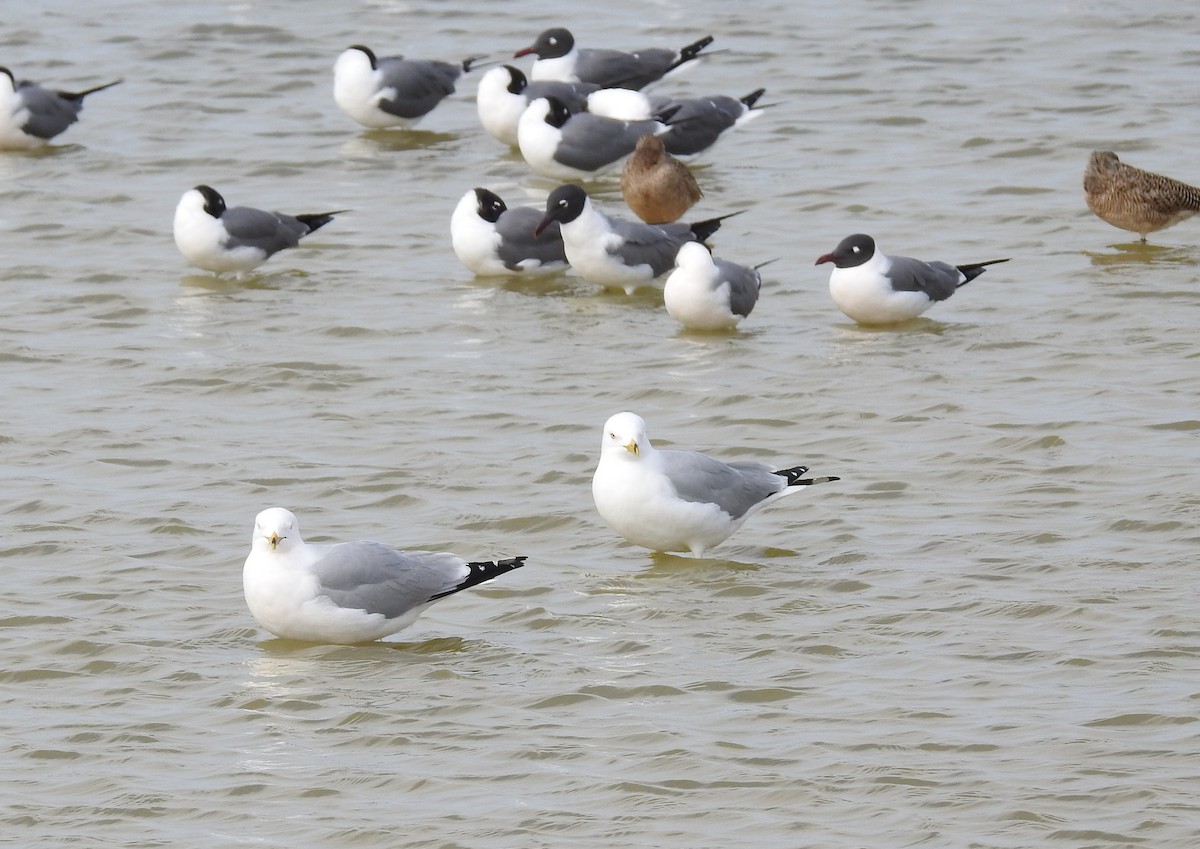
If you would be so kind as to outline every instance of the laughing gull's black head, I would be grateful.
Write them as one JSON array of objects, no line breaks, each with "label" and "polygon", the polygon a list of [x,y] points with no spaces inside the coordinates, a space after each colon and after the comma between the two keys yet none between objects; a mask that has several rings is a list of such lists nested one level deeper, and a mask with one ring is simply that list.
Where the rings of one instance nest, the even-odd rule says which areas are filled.
[{"label": "laughing gull's black head", "polygon": [[226,204],[222,196],[214,189],[206,185],[199,185],[193,188],[202,195],[205,201],[204,211],[214,218],[220,218],[222,214],[226,211]]},{"label": "laughing gull's black head", "polygon": [[843,239],[832,252],[819,257],[815,264],[819,265],[828,262],[833,262],[837,268],[849,268],[861,265],[869,261],[875,254],[876,249],[875,242],[871,236],[863,234],[854,234]]},{"label": "laughing gull's black head", "polygon": [[16,83],[15,78],[12,73],[10,69],[6,67],[0,66],[0,73],[8,77],[11,86],[15,91],[16,87]]},{"label": "laughing gull's black head", "polygon": [[569,223],[580,216],[588,200],[588,196],[583,188],[575,184],[564,184],[551,192],[547,199],[545,215],[534,231],[534,236],[538,235],[553,222],[557,221],[561,224]]},{"label": "laughing gull's black head", "polygon": [[519,69],[514,66],[508,65],[502,66],[508,71],[510,79],[509,83],[506,88],[509,93],[516,95],[523,93],[528,85],[528,80],[525,74]]},{"label": "laughing gull's black head", "polygon": [[495,224],[503,213],[507,210],[507,206],[499,196],[485,188],[475,188],[477,214],[482,220]]},{"label": "laughing gull's black head", "polygon": [[536,55],[540,59],[549,59],[560,58],[567,55],[573,48],[575,43],[572,34],[566,28],[551,28],[541,33],[532,45],[516,52],[514,58],[532,54]]},{"label": "laughing gull's black head", "polygon": [[349,50],[358,50],[365,54],[369,61],[372,70],[377,70],[377,58],[374,52],[369,48],[365,46],[356,44],[346,48]]},{"label": "laughing gull's black head", "polygon": [[554,127],[561,129],[570,119],[572,114],[568,106],[561,100],[551,95],[548,95],[544,98],[547,102],[548,106],[545,118],[545,122]]}]

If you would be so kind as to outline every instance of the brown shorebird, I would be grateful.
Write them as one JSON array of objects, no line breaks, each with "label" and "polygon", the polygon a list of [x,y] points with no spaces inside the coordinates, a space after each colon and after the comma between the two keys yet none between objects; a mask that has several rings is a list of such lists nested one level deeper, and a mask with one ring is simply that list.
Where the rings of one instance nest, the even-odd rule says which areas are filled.
[{"label": "brown shorebird", "polygon": [[1097,216],[1116,227],[1138,233],[1144,243],[1148,233],[1167,228],[1200,212],[1200,189],[1174,179],[1142,170],[1120,162],[1116,154],[1110,151],[1094,151],[1089,158],[1083,181],[1087,205]]},{"label": "brown shorebird", "polygon": [[620,184],[623,196],[630,209],[644,221],[651,224],[661,224],[678,220],[688,209],[702,197],[702,192],[688,168],[665,150],[663,139],[653,135],[646,135],[639,138],[634,153],[627,159],[621,174]]}]

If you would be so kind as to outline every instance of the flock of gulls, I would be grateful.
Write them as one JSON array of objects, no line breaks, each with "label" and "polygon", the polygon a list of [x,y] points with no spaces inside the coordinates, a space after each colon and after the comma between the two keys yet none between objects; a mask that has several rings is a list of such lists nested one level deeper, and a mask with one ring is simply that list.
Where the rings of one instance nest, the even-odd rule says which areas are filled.
[{"label": "flock of gulls", "polygon": [[[544,208],[507,205],[497,193],[480,186],[465,192],[450,217],[451,245],[459,261],[476,275],[529,275],[570,271],[590,283],[631,292],[662,279],[666,311],[686,328],[730,330],[753,311],[763,282],[759,269],[714,257],[706,241],[731,214],[690,223],[679,221],[704,194],[684,161],[761,113],[763,92],[685,99],[647,95],[643,89],[696,60],[714,39],[705,37],[676,50],[653,48],[630,52],[579,47],[570,31],[552,27],[513,57],[536,56],[528,74],[510,63],[490,68],[479,79],[476,101],[480,122],[489,136],[519,152],[535,173],[566,181],[549,193]],[[274,506],[258,514],[243,572],[245,599],[257,623],[278,637],[315,642],[358,643],[384,638],[407,627],[432,603],[523,566],[525,556],[475,563],[450,553],[404,550],[369,541],[311,545],[302,539],[295,514]],[[754,512],[788,494],[839,478],[809,475],[805,465],[780,469],[754,462],[727,463],[699,452],[655,449],[640,416],[622,411],[606,421],[591,492],[600,517],[624,540],[655,551],[702,554],[729,538]],[[959,265],[884,254],[870,235],[853,233],[815,262],[833,264],[828,288],[836,307],[860,324],[882,325],[911,321],[1005,258]],[[332,221],[343,210],[293,215],[228,204],[215,188],[201,184],[184,192],[174,214],[174,241],[190,264],[216,274],[248,272]],[[453,93],[461,76],[481,66],[481,56],[454,63],[379,56],[363,45],[343,50],[333,65],[333,100],[352,120],[372,129],[412,127]],[[1085,202],[1097,217],[1145,238],[1200,211],[1200,188],[1123,164],[1112,151],[1092,152],[1084,177]],[[77,122],[86,97],[122,82],[118,80],[77,92],[56,91],[16,77],[0,66],[0,148],[37,150]],[[636,220],[599,210],[579,182],[619,168],[622,195]]]}]

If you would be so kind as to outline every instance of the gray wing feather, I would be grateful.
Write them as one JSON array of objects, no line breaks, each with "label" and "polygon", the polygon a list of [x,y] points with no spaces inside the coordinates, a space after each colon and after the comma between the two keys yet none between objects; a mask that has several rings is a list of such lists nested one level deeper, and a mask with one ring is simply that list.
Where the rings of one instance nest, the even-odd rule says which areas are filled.
[{"label": "gray wing feather", "polygon": [[461,66],[439,61],[411,61],[393,57],[379,60],[376,65],[383,76],[385,86],[395,89],[396,93],[391,100],[380,100],[379,105],[382,110],[407,119],[422,117],[431,110],[444,98],[455,91],[455,84],[462,71]]},{"label": "gray wing feather", "polygon": [[582,81],[596,83],[604,87],[618,87],[639,89],[662,76],[671,66],[677,55],[676,51],[663,48],[651,48],[628,53],[616,50],[591,48],[578,50],[575,75]]},{"label": "gray wing feather", "polygon": [[22,130],[31,135],[45,139],[49,139],[61,133],[77,120],[82,107],[82,98],[75,100],[67,99],[34,83],[22,82],[17,89],[23,104],[29,111],[30,116]]},{"label": "gray wing feather", "polygon": [[324,594],[340,607],[359,609],[393,618],[430,601],[437,595],[453,589],[467,574],[465,560],[449,553],[421,551],[398,551],[384,544],[366,541],[331,544],[323,558],[312,567]]},{"label": "gray wing feather", "polygon": [[226,210],[220,218],[229,235],[225,246],[232,248],[247,246],[261,249],[270,255],[284,249],[298,245],[300,238],[310,232],[310,227],[293,216],[246,207],[234,207]]},{"label": "gray wing feather", "polygon": [[553,222],[537,238],[532,235],[544,214],[539,210],[528,206],[508,208],[496,222],[495,229],[502,239],[496,253],[507,268],[516,270],[523,261],[533,259],[544,265],[555,263],[567,263],[559,222]]},{"label": "gray wing feather", "polygon": [[561,139],[554,155],[555,160],[566,166],[588,171],[596,170],[612,163],[633,152],[639,138],[644,135],[655,133],[663,128],[658,121],[622,121],[586,112],[574,113],[561,129]]},{"label": "gray wing feather", "polygon": [[735,519],[740,518],[762,501],[786,488],[786,479],[776,474],[766,465],[750,462],[725,463],[698,452],[663,450],[658,453],[664,462],[663,467],[679,497],[687,501],[715,504]]},{"label": "gray wing feather", "polygon": [[600,86],[592,83],[572,83],[560,81],[533,81],[528,84],[524,91],[527,102],[531,102],[536,99],[551,96],[564,103],[572,114],[587,110],[587,96],[600,89]]},{"label": "gray wing feather", "polygon": [[761,275],[758,270],[725,260],[713,258],[721,279],[730,285],[730,308],[733,313],[744,317],[748,316],[756,303],[761,289]]},{"label": "gray wing feather", "polygon": [[921,291],[935,301],[945,300],[953,294],[963,279],[962,273],[955,267],[943,262],[927,262],[907,257],[891,257],[891,266],[887,274],[891,281],[893,289],[897,291]]},{"label": "gray wing feather", "polygon": [[662,225],[651,225],[620,218],[610,218],[609,223],[613,230],[621,239],[620,243],[609,248],[609,252],[620,257],[623,263],[630,266],[649,265],[656,277],[671,269],[681,246],[695,237],[688,224],[678,222]]},{"label": "gray wing feather", "polygon": [[717,96],[712,98],[669,99],[653,102],[656,112],[676,106],[677,110],[670,117],[670,129],[662,136],[664,144],[669,153],[681,156],[695,154],[713,145],[723,132],[733,126],[748,109],[741,101],[729,96]]}]

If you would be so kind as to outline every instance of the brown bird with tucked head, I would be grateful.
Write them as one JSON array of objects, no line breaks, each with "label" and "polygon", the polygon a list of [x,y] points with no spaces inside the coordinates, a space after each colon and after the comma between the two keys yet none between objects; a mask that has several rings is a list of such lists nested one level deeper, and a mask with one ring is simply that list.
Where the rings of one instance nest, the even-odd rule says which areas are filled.
[{"label": "brown bird with tucked head", "polygon": [[1200,189],[1174,179],[1149,172],[1122,163],[1113,151],[1094,151],[1089,158],[1083,181],[1087,205],[1097,216],[1116,227],[1138,233],[1144,243],[1148,233],[1167,228],[1200,212]]},{"label": "brown bird with tucked head", "polygon": [[661,224],[679,220],[703,195],[688,167],[666,151],[660,136],[644,135],[638,140],[635,150],[626,161],[621,174],[620,184],[623,196],[630,209],[648,224]]}]

